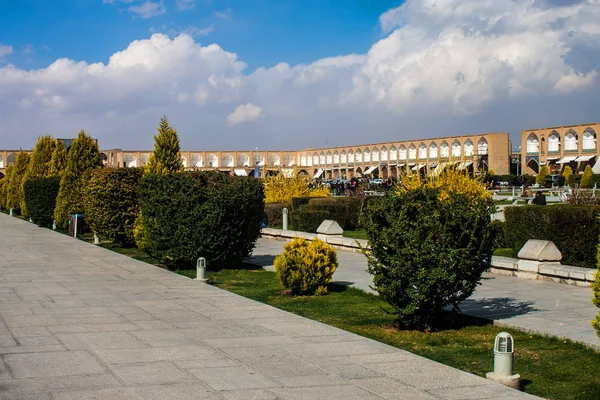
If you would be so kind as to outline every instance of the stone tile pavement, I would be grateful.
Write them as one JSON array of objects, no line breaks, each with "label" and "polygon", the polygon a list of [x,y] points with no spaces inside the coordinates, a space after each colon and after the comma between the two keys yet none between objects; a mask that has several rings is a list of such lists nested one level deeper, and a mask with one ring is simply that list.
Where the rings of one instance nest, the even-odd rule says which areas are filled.
[{"label": "stone tile pavement", "polygon": [[[529,331],[567,338],[600,349],[600,341],[590,322],[599,311],[591,302],[593,294],[590,288],[580,287],[537,280],[523,280],[512,277],[486,273],[482,282],[474,294],[461,305],[461,311],[467,314],[494,320],[496,325],[514,327]],[[366,271],[367,265],[366,257],[359,253],[339,250],[337,251],[339,266],[333,277],[334,281],[372,292],[372,276]],[[261,238],[253,254],[256,263],[272,269],[274,257],[283,251],[284,241]]]},{"label": "stone tile pavement", "polygon": [[8,216],[0,214],[0,392],[0,399],[43,399],[66,400],[104,399],[157,399],[308,399],[414,399],[490,399],[501,400],[535,398],[495,383],[400,350],[236,295]]}]

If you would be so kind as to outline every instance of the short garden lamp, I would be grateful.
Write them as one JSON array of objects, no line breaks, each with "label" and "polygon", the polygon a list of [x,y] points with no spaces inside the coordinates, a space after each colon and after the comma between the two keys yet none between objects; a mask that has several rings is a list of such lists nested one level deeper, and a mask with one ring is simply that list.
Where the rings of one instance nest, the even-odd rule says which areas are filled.
[{"label": "short garden lamp", "polygon": [[12,208],[10,208],[9,213],[10,216],[14,216],[14,209]]},{"label": "short garden lamp", "polygon": [[282,218],[283,230],[288,230],[288,214],[289,212],[287,208],[283,208],[282,213]]},{"label": "short garden lamp", "polygon": [[203,282],[207,282],[207,278],[205,277],[206,271],[206,260],[204,257],[200,257],[197,261],[197,271],[196,280]]},{"label": "short garden lamp", "polygon": [[487,378],[498,382],[515,389],[520,389],[520,376],[513,373],[514,347],[514,342],[512,336],[506,332],[501,332],[496,336],[494,346],[494,371],[487,374]]}]

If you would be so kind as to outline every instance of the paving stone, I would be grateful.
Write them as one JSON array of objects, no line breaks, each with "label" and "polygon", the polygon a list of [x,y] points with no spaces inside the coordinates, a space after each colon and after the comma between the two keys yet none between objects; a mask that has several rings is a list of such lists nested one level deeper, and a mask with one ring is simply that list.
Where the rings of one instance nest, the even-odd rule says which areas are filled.
[{"label": "paving stone", "polygon": [[165,361],[217,359],[226,357],[207,346],[196,345],[194,346],[171,347],[153,348],[125,349],[111,350],[98,350],[94,352],[104,361],[110,364],[133,363]]},{"label": "paving stone", "polygon": [[45,393],[55,391],[89,389],[121,386],[119,383],[111,374],[107,373],[103,374],[62,376],[7,380],[0,381],[0,386],[8,398],[12,400],[17,396],[35,393]]},{"label": "paving stone", "polygon": [[246,367],[229,367],[227,368],[211,368],[191,369],[188,371],[206,384],[215,390],[226,390],[247,389],[268,388],[279,387],[279,384],[252,370]]},{"label": "paving stone", "polygon": [[103,400],[107,399],[116,400],[166,400],[164,399],[191,400],[216,400],[222,398],[216,394],[200,384],[175,384],[177,385],[116,388],[95,390],[52,393],[55,400]]},{"label": "paving stone", "polygon": [[9,354],[4,357],[4,361],[11,371],[11,375],[15,378],[50,377],[65,375],[99,374],[104,372],[105,368],[99,364],[93,356],[86,352],[64,351],[57,352],[22,354]]},{"label": "paving stone", "polygon": [[160,384],[165,384],[189,382],[195,382],[194,378],[171,363],[165,362],[155,362],[151,363],[127,364],[120,364],[111,366],[111,371],[128,386],[135,385]]},{"label": "paving stone", "polygon": [[145,345],[140,342],[126,332],[87,332],[85,333],[57,334],[57,336],[69,349],[74,350],[101,349],[126,349],[144,347]]},{"label": "paving stone", "polygon": [[381,397],[362,389],[352,385],[346,385],[344,386],[314,387],[286,388],[280,389],[277,388],[270,389],[271,392],[283,399],[290,400],[381,400]]}]

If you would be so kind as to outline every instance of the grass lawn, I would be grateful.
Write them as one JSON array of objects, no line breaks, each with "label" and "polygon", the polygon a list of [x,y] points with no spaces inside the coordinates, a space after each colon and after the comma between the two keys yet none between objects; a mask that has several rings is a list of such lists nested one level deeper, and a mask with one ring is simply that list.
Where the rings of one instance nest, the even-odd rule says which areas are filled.
[{"label": "grass lawn", "polygon": [[498,248],[494,250],[493,255],[496,256],[509,257],[513,257],[512,254],[512,248]]},{"label": "grass lawn", "polygon": [[367,240],[367,238],[366,231],[362,230],[347,231],[347,230],[343,232],[343,236],[346,237],[356,239],[362,239]]}]

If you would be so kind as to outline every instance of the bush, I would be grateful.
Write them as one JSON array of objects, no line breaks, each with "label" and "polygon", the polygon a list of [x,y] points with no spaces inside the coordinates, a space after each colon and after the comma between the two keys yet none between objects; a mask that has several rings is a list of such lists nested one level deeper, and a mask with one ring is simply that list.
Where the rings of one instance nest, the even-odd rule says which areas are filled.
[{"label": "bush", "polygon": [[[289,212],[292,206],[288,203],[266,203],[265,206],[265,212],[268,217],[268,225],[274,227],[283,225],[283,208],[287,208]],[[289,222],[289,214],[288,215],[288,224]]]},{"label": "bush", "polygon": [[86,183],[83,193],[84,199],[85,218],[92,231],[96,232],[99,236],[112,239],[127,247],[135,243],[133,232],[134,223],[139,213],[139,206],[136,189],[143,172],[143,168],[111,168],[109,169],[97,169],[88,171],[84,179]]},{"label": "bush", "polygon": [[591,165],[588,164],[585,168],[584,172],[581,178],[580,185],[583,188],[590,188],[593,186],[592,181],[593,173]]},{"label": "bush", "polygon": [[546,182],[550,175],[548,167],[545,165],[540,168],[540,169],[538,174],[536,178],[536,184],[543,186]]},{"label": "bush", "polygon": [[281,174],[273,177],[267,177],[264,181],[265,203],[289,203],[293,197],[327,197],[331,194],[328,187],[322,186],[311,188],[309,181],[304,178],[296,176],[294,177],[285,177]]},{"label": "bush", "polygon": [[[599,309],[600,307],[600,273],[598,271],[595,276],[595,279],[591,286],[594,294],[592,301]],[[596,330],[600,339],[600,312],[592,322],[592,325]],[[598,259],[600,259],[600,244],[597,249],[598,253]],[[599,271],[600,271],[600,262],[598,266]]]},{"label": "bush", "polygon": [[310,241],[301,238],[297,238],[285,244],[283,253],[276,257],[274,263],[274,268],[283,288],[290,290],[293,295],[302,295],[323,294],[327,292],[327,284],[331,282],[331,278],[338,266],[335,250],[330,246],[318,239]]},{"label": "bush", "polygon": [[197,257],[205,257],[210,266],[220,267],[241,262],[250,255],[260,232],[260,225],[264,209],[262,183],[258,180],[230,176],[215,172],[187,172],[162,175],[148,174],[142,178],[138,187],[138,197],[140,202],[142,223],[147,237],[149,253],[167,265],[195,265]]},{"label": "bush", "polygon": [[369,241],[370,250],[366,251],[369,272],[374,276],[373,283],[381,298],[390,304],[398,326],[403,328],[434,329],[445,307],[451,305],[455,307],[472,294],[479,282],[484,271],[489,268],[492,254],[493,240],[490,217],[494,207],[491,198],[471,197],[468,193],[444,192],[444,188],[425,186],[403,191],[394,196],[384,196],[366,203],[363,215],[363,225]]},{"label": "bush", "polygon": [[291,213],[291,221],[293,229],[297,231],[315,233],[320,225],[325,220],[330,219],[328,211],[301,210]]},{"label": "bush", "polygon": [[50,177],[46,178],[41,178],[24,182],[24,197],[28,213],[33,222],[41,226],[50,226],[53,220],[53,214],[59,189],[60,181],[60,177]]},{"label": "bush", "polygon": [[494,239],[493,249],[502,248],[506,248],[507,244],[505,235],[505,222],[503,221],[495,220],[491,222],[492,235]]},{"label": "bush", "polygon": [[328,219],[334,220],[345,230],[354,230],[359,226],[360,214],[362,210],[363,199],[359,197],[333,197],[331,198],[317,198],[311,199],[306,205],[299,207],[305,211],[324,211],[329,212]]},{"label": "bush", "polygon": [[592,205],[571,205],[566,204],[542,207],[534,206],[508,207],[504,209],[507,247],[513,248],[515,258],[528,239],[551,240],[561,252],[563,257],[561,263],[568,265],[589,268],[596,268],[596,251],[600,229],[600,223],[597,219],[600,215],[600,206]]},{"label": "bush", "polygon": [[17,157],[9,180],[7,186],[7,202],[6,207],[7,209],[14,208],[16,213],[22,214],[21,205],[24,201],[23,184],[23,179],[25,176],[30,160],[30,155],[21,150]]}]

